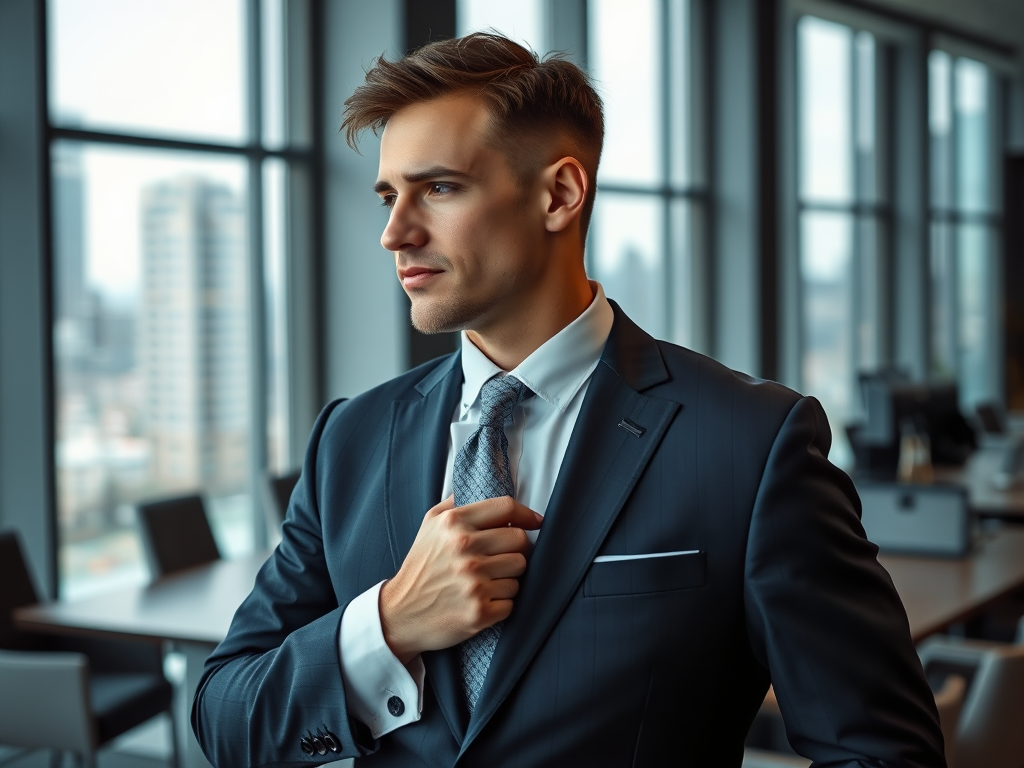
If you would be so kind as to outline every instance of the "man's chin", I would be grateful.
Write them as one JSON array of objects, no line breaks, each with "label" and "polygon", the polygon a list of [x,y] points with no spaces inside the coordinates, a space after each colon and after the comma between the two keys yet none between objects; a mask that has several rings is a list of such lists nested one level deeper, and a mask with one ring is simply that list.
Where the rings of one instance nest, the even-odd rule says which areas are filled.
[{"label": "man's chin", "polygon": [[433,304],[427,305],[423,302],[414,301],[410,311],[410,318],[413,327],[421,333],[430,335],[444,333],[456,332],[468,329],[473,320],[480,314],[469,307]]}]

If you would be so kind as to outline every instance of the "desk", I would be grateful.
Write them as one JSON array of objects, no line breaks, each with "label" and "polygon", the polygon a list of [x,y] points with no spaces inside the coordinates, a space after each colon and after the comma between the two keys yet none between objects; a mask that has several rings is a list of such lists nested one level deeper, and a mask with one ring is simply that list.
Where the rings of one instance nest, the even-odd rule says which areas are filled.
[{"label": "desk", "polygon": [[[127,589],[71,603],[58,603],[16,610],[15,620],[20,628],[28,630],[141,638],[156,642],[171,641],[187,656],[186,706],[190,708],[206,656],[227,632],[234,611],[251,590],[256,574],[267,556],[263,553],[243,559],[217,562],[166,579],[152,586]],[[891,576],[907,611],[913,641],[920,641],[950,625],[978,613],[995,600],[1024,585],[1024,528],[991,531],[969,557],[961,559],[942,559],[914,556],[880,555],[879,560]],[[208,766],[187,723],[184,730],[188,734],[187,765],[191,768]]]},{"label": "desk", "polygon": [[1004,450],[997,448],[985,448],[973,453],[963,467],[935,467],[935,481],[960,485],[967,489],[970,509],[980,516],[1000,518],[1024,523],[1024,484],[1019,481],[1007,490],[999,490],[993,484],[993,477],[1004,459]]},{"label": "desk", "polygon": [[150,586],[130,588],[74,602],[59,602],[16,610],[14,617],[19,628],[32,631],[118,637],[162,643],[169,641],[186,659],[185,700],[179,708],[179,721],[183,718],[182,731],[186,736],[185,763],[188,768],[210,768],[189,726],[188,715],[205,661],[215,645],[225,637],[235,610],[252,589],[256,575],[269,553],[264,552],[247,558],[217,562],[168,577]]},{"label": "desk", "polygon": [[1024,586],[1024,530],[1010,527],[987,532],[967,558],[950,559],[913,556],[879,555],[879,561],[889,573],[907,611],[912,637],[915,644],[949,626],[978,614],[994,601]]}]

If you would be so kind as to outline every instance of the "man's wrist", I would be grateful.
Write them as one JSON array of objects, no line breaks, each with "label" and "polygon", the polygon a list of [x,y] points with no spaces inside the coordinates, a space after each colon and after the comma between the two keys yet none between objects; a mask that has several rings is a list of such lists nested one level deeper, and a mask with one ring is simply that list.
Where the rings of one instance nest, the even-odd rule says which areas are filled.
[{"label": "man's wrist", "polygon": [[385,642],[396,658],[404,665],[408,667],[409,663],[420,653],[420,649],[411,646],[407,639],[402,637],[401,628],[401,620],[396,620],[393,602],[393,582],[389,579],[384,582],[379,592],[378,605],[381,627]]}]

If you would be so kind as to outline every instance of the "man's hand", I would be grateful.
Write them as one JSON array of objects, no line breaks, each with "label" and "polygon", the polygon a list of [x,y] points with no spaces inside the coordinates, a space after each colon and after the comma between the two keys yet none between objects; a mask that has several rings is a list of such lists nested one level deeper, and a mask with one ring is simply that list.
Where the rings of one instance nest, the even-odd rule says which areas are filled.
[{"label": "man's hand", "polygon": [[507,496],[455,507],[451,496],[427,512],[414,542],[397,575],[382,586],[380,593],[380,617],[385,640],[396,657],[404,664],[423,651],[451,647],[508,617],[519,588],[518,578],[526,569],[526,553],[530,545],[525,531],[539,528],[543,517]]}]

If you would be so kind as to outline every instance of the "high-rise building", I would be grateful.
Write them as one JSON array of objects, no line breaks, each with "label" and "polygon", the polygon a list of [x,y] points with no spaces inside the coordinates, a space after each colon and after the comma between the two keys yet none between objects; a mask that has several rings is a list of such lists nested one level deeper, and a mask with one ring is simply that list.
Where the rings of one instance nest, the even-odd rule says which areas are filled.
[{"label": "high-rise building", "polygon": [[142,260],[139,338],[139,360],[143,375],[143,406],[144,432],[151,446],[151,481],[162,490],[202,488],[228,493],[244,488],[248,470],[248,406],[247,355],[248,341],[244,207],[241,197],[227,186],[197,177],[181,177],[152,185],[143,190],[141,217]]}]

